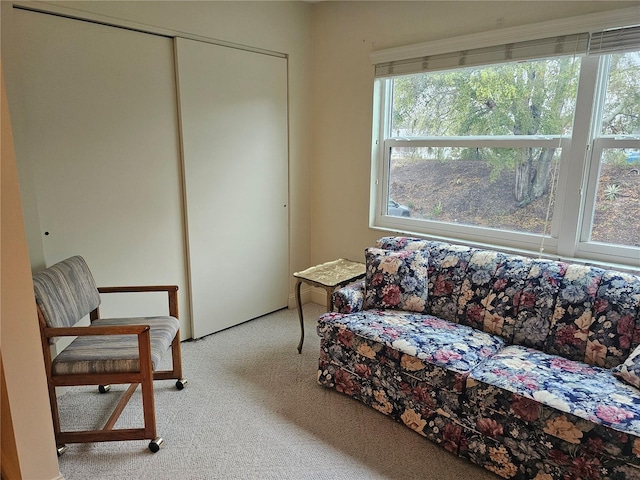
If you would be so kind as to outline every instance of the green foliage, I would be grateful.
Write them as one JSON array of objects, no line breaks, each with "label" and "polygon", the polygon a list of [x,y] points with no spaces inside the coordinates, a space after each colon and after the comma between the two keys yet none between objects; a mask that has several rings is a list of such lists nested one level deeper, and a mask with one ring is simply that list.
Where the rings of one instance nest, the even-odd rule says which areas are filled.
[{"label": "green foliage", "polygon": [[[409,137],[492,136],[553,136],[570,135],[573,124],[580,60],[569,56],[535,61],[497,65],[407,76],[394,79],[392,128],[394,136]],[[491,181],[505,170],[515,171],[514,195],[519,205],[524,206],[548,191],[552,163],[558,159],[554,149],[526,148],[528,149],[442,147],[430,152],[420,152],[419,157],[442,161],[457,160],[485,160],[492,164]],[[606,98],[603,110],[601,133],[607,135],[640,134],[640,51],[606,57],[610,63]],[[615,163],[623,163],[625,158],[612,158]]]},{"label": "green foliage", "polygon": [[640,134],[640,52],[629,52],[625,54],[610,55],[610,72],[608,81],[606,98],[604,106],[602,127],[601,132],[605,135],[621,135]]},{"label": "green foliage", "polygon": [[438,202],[433,208],[431,214],[432,218],[436,218],[442,214],[443,212],[443,208],[442,203],[443,202],[439,201]]},{"label": "green foliage", "polygon": [[575,96],[579,68],[572,57],[541,61],[509,64],[401,77],[394,81],[393,133],[411,136],[553,135],[565,134],[571,128],[573,113],[573,100]]},{"label": "green foliage", "polygon": [[605,198],[610,201],[611,201],[615,200],[617,196],[621,193],[622,189],[619,185],[615,184],[608,184],[605,190]]}]

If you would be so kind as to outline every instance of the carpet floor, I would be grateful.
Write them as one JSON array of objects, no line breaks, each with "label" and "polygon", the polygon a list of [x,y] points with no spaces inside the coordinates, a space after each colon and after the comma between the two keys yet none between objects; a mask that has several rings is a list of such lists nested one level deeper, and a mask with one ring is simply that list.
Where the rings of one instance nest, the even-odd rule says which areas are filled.
[{"label": "carpet floor", "polygon": [[[155,382],[155,399],[158,433],[166,440],[161,450],[154,455],[147,449],[148,441],[71,444],[67,452],[59,459],[61,472],[67,480],[132,479],[414,479],[497,479],[493,474],[451,454],[386,416],[338,392],[321,387],[316,381],[319,340],[315,332],[316,319],[324,308],[311,303],[305,305],[305,343],[301,356],[296,351],[299,335],[297,311],[285,309],[201,339],[183,343],[183,365],[188,384],[184,390],[176,391],[173,380]],[[124,390],[124,386],[114,386],[109,394],[100,394],[90,387],[74,387],[60,397],[60,412],[63,427],[75,429],[99,427],[108,417],[118,391]],[[123,413],[116,427],[137,427],[143,423],[139,389]]]}]

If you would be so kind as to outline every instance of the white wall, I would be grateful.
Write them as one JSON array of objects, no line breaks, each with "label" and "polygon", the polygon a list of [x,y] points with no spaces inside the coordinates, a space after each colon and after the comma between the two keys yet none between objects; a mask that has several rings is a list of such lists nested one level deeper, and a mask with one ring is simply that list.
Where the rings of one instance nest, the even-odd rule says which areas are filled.
[{"label": "white wall", "polygon": [[363,249],[373,244],[376,239],[389,233],[368,228],[369,213],[373,71],[369,56],[372,51],[531,23],[619,8],[640,7],[640,2],[594,2],[572,1],[565,2],[545,1],[540,2],[512,1],[495,2],[430,1],[426,2],[320,2],[313,7],[313,186],[311,237],[311,262],[317,263],[340,257],[364,260]]}]

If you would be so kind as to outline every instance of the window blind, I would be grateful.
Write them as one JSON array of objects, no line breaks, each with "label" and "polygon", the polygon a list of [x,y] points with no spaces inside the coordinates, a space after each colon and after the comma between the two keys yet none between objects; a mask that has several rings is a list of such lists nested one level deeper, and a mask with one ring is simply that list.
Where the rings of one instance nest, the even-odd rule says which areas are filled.
[{"label": "window blind", "polygon": [[466,50],[381,63],[375,65],[375,76],[379,78],[424,72],[468,67],[473,66],[537,59],[567,55],[583,55],[587,53],[589,44],[589,33],[579,33],[500,45]]},{"label": "window blind", "polygon": [[594,33],[591,34],[588,48],[588,54],[593,55],[640,50],[640,26],[632,26],[630,27],[618,28]]}]

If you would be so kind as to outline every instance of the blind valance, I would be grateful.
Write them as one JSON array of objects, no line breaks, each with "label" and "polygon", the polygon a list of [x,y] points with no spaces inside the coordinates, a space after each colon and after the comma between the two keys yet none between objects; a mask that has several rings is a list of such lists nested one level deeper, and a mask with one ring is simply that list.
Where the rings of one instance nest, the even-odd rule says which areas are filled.
[{"label": "blind valance", "polygon": [[604,31],[591,34],[589,44],[588,51],[589,55],[640,50],[640,25],[631,27],[619,28]]},{"label": "blind valance", "polygon": [[589,35],[582,33],[570,35],[553,37],[541,39],[473,49],[403,60],[382,63],[375,66],[376,77],[394,76],[421,72],[442,70],[523,60],[535,59],[565,55],[584,55],[587,51]]},{"label": "blind valance", "polygon": [[640,50],[640,26],[633,26],[590,33],[577,33],[478,48],[474,48],[427,56],[375,63],[375,76],[378,78],[404,75],[432,71],[444,70],[517,61],[533,60],[561,56],[570,56],[592,55],[636,50]]}]

